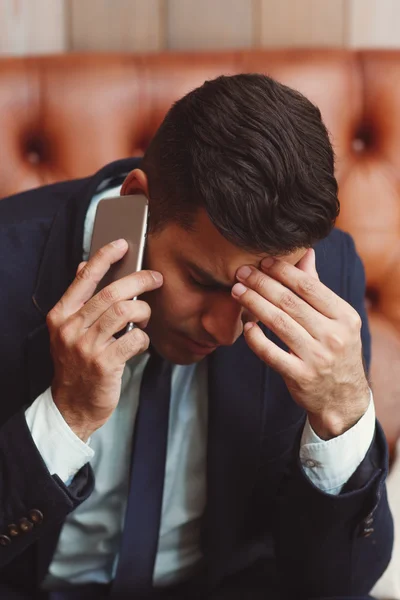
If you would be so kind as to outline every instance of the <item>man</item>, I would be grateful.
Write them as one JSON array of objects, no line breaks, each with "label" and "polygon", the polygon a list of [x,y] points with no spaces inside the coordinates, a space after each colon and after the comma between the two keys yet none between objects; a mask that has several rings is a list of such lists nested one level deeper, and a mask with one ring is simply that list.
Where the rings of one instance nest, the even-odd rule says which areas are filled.
[{"label": "man", "polygon": [[[2,318],[1,493],[0,549],[2,597],[65,599],[80,598],[134,598],[287,599],[364,597],[388,564],[392,544],[392,524],[385,493],[387,454],[383,433],[375,423],[373,402],[364,369],[370,358],[369,336],[364,308],[364,274],[350,236],[332,229],[339,209],[332,148],[318,109],[300,94],[262,75],[238,75],[209,81],[177,102],[170,110],[142,160],[126,159],[107,166],[91,178],[49,186],[0,201]],[[115,240],[87,262],[96,204],[103,196],[142,193],[149,197],[150,215],[144,270],[113,283],[96,293],[97,284],[128,248],[125,240]],[[114,337],[129,321],[138,325],[130,333]]]}]

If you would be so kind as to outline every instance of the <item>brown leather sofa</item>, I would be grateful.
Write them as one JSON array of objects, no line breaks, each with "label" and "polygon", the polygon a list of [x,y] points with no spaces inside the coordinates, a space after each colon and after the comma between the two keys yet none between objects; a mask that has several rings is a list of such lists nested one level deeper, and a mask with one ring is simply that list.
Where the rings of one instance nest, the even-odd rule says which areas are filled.
[{"label": "brown leather sofa", "polygon": [[368,288],[367,295],[373,340],[372,381],[378,413],[392,448],[400,430],[400,51],[374,51],[314,50],[238,51],[218,53],[169,53],[145,55],[121,54],[78,54],[24,58],[2,58],[0,64],[0,197],[51,182],[87,175],[114,159],[142,153],[172,102],[192,88],[221,73],[264,72],[303,92],[319,106],[332,137],[337,157],[337,174],[340,186],[341,212],[338,225],[353,235],[366,268]]}]

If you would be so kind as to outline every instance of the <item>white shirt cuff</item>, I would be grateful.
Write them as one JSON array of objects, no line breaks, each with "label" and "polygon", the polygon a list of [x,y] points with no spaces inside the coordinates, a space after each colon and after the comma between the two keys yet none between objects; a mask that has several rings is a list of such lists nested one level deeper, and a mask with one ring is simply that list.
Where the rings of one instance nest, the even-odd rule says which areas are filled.
[{"label": "white shirt cuff", "polygon": [[312,483],[321,490],[332,495],[338,495],[344,485],[354,473],[365,457],[373,439],[375,428],[375,411],[372,392],[370,390],[370,402],[367,410],[360,420],[351,428],[341,435],[326,441],[322,440],[313,430],[307,418],[302,437],[300,451],[300,460],[304,471]]},{"label": "white shirt cuff", "polygon": [[51,475],[57,474],[64,483],[70,482],[74,476],[94,455],[94,451],[76,435],[69,427],[54,403],[50,387],[44,393],[39,396],[25,412],[25,417],[33,439]]}]

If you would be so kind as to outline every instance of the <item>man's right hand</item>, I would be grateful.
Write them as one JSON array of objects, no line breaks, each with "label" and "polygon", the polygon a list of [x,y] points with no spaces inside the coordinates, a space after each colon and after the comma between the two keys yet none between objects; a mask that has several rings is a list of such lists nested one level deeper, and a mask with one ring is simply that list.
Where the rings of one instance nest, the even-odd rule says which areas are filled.
[{"label": "man's right hand", "polygon": [[146,328],[151,312],[147,302],[131,299],[160,287],[163,282],[162,274],[152,271],[140,271],[112,283],[94,295],[97,286],[112,265],[123,257],[128,247],[126,240],[119,240],[102,247],[88,262],[79,264],[76,277],[61,299],[48,314],[47,323],[50,335],[51,350],[55,373],[51,388],[54,402],[65,420],[76,435],[85,441],[110,418],[119,401],[122,375],[127,360],[144,352],[150,343],[146,332],[136,328],[117,339],[113,336],[131,322]]}]

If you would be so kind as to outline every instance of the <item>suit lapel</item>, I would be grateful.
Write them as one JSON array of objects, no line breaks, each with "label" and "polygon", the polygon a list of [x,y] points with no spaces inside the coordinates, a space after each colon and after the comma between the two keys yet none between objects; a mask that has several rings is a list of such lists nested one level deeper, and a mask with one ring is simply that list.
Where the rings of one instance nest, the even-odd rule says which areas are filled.
[{"label": "suit lapel", "polygon": [[49,384],[52,380],[54,371],[50,353],[49,335],[46,323],[45,322],[28,335],[26,356],[27,360],[27,371],[29,386],[29,401],[31,403],[42,393],[48,388]]},{"label": "suit lapel", "polygon": [[265,381],[268,371],[260,360],[249,350],[243,336],[232,347],[218,349],[209,360],[209,416],[207,470],[207,505],[205,517],[203,542],[205,550],[211,557],[218,555],[218,561],[211,560],[211,564],[217,562],[221,568],[221,560],[225,560],[238,541],[238,535],[255,480],[259,460],[265,397],[264,391]]}]

